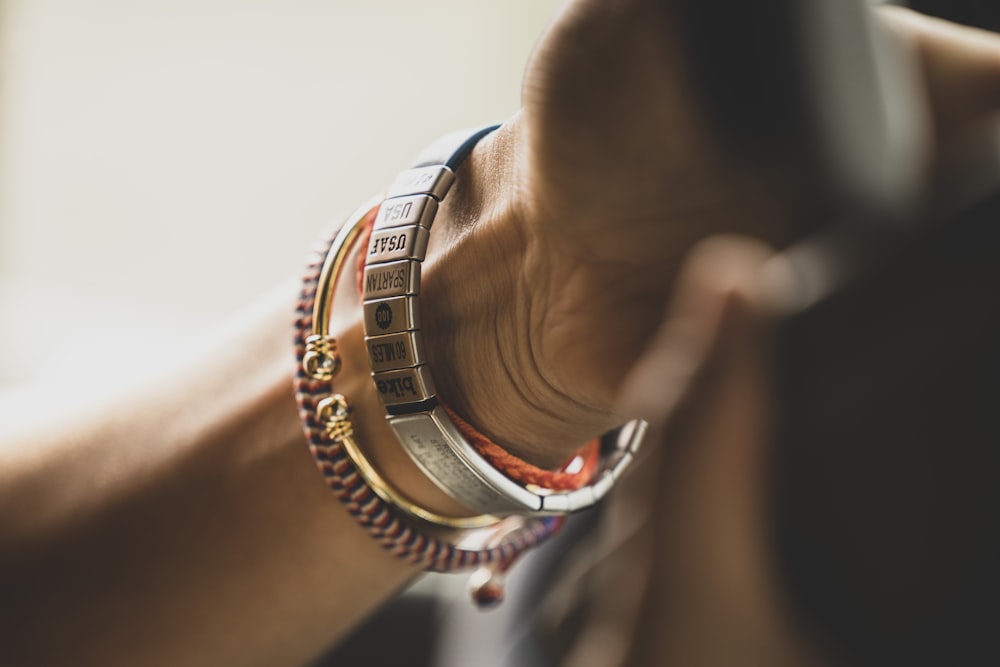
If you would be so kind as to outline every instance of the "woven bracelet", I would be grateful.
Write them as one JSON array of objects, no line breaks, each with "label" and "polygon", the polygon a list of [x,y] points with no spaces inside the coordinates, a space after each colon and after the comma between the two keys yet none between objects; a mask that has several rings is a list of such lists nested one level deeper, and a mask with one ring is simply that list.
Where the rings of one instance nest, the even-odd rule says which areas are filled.
[{"label": "woven bracelet", "polygon": [[[461,419],[437,396],[423,353],[419,319],[420,270],[437,207],[455,180],[454,171],[493,127],[444,136],[420,157],[415,167],[402,173],[389,189],[388,200],[363,206],[309,264],[298,309],[295,344],[299,363],[294,388],[312,456],[331,489],[358,521],[386,548],[401,558],[433,571],[452,571],[485,565],[473,594],[479,605],[497,601],[502,594],[502,575],[519,554],[554,534],[566,513],[591,506],[606,494],[633,459],[646,426],[637,419],[585,447],[571,462],[572,470],[545,471],[512,456]],[[332,381],[341,366],[336,344],[329,331],[333,295],[348,256],[360,238],[364,239],[358,262],[366,344],[376,393],[388,412],[387,420],[402,447],[437,486],[479,515],[471,517],[448,517],[430,512],[407,498],[383,479],[355,440],[348,399],[334,392]]]},{"label": "woven bracelet", "polygon": [[[314,334],[314,319],[319,300],[328,299],[332,293],[332,284],[319,289],[324,268],[331,271],[331,258],[344,256],[360,230],[374,219],[378,206],[369,204],[360,209],[308,262],[296,311],[295,346],[298,363],[294,386],[300,417],[311,454],[326,483],[352,516],[386,549],[397,557],[431,571],[450,572],[486,566],[472,597],[480,606],[495,603],[502,597],[502,574],[522,552],[550,537],[562,524],[562,517],[516,518],[495,519],[491,525],[466,529],[460,526],[444,532],[431,521],[424,521],[383,498],[373,490],[351,452],[353,433],[346,420],[347,401],[335,394],[332,381],[340,366],[334,339]],[[341,414],[320,415],[321,407],[342,404]],[[329,315],[328,305],[320,309],[325,317]],[[479,542],[479,547],[466,546],[470,542]]]}]

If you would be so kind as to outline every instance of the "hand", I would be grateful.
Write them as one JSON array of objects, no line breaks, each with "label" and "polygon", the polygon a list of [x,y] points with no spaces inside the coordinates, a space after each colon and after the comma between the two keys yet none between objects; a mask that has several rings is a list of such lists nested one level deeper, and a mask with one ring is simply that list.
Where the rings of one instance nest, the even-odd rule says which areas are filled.
[{"label": "hand", "polygon": [[[592,604],[582,615],[589,619],[564,664],[574,667],[627,664],[769,665],[854,664],[851,659],[826,653],[843,647],[817,647],[783,594],[775,557],[773,503],[775,486],[769,416],[774,414],[768,363],[768,321],[790,278],[766,244],[732,236],[714,238],[691,248],[675,281],[671,304],[652,340],[621,386],[618,409],[648,418],[653,425],[649,444],[652,455],[620,489],[609,512],[607,528],[644,518],[643,527],[606,560],[608,570],[579,582]],[[1000,38],[894,9],[882,14],[889,27],[920,50],[935,114],[940,149],[945,152],[953,138],[995,114],[1000,106]],[[970,580],[955,584],[953,571],[930,572],[923,555],[900,548],[922,571],[945,583],[915,580],[913,598],[946,588],[935,600],[947,599]],[[843,544],[845,553],[864,548],[865,564],[896,562],[883,553],[873,553],[881,544]],[[900,631],[910,620],[889,616],[879,628],[893,628],[896,647],[915,640]],[[851,611],[864,618],[879,613],[873,609]],[[851,582],[853,601],[859,599],[858,582]],[[890,596],[890,585],[871,596]],[[918,526],[933,522],[917,515]],[[846,524],[856,518],[846,514],[840,517]],[[967,515],[956,522],[976,522]],[[898,580],[914,576],[912,568]]]},{"label": "hand", "polygon": [[714,233],[740,229],[776,241],[781,202],[769,169],[732,164],[715,140],[685,79],[685,65],[669,13],[653,1],[631,0],[619,3],[581,2],[571,3],[544,36],[525,74],[523,111],[475,151],[439,217],[425,271],[424,307],[431,366],[443,397],[484,432],[516,454],[550,467],[562,463],[582,442],[628,419],[612,407],[619,383],[643,349],[662,315],[680,259],[694,241]]},{"label": "hand", "polygon": [[[513,452],[548,467],[560,464],[581,443],[630,417],[614,406],[619,387],[661,321],[681,258],[701,239],[720,233],[741,233],[780,247],[788,238],[796,215],[787,167],[777,161],[737,159],[718,143],[691,85],[675,22],[663,3],[641,0],[606,3],[581,0],[570,4],[544,36],[525,74],[524,110],[476,150],[440,214],[426,267],[423,300],[430,360],[441,394],[468,420]],[[924,68],[937,137],[943,144],[998,105],[997,44],[976,32],[927,19],[904,10],[887,10],[880,15],[898,39],[913,43]]]}]

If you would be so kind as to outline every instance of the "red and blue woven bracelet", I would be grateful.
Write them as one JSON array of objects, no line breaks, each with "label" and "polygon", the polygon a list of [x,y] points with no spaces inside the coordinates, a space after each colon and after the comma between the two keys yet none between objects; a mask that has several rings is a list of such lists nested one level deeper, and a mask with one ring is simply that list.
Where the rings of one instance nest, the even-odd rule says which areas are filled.
[{"label": "red and blue woven bracelet", "polygon": [[[321,273],[337,240],[337,235],[332,235],[318,252],[309,258],[296,310],[295,329],[295,346],[298,364],[294,385],[300,415],[310,451],[327,484],[353,517],[386,549],[397,557],[431,571],[451,572],[486,566],[492,575],[480,577],[481,585],[472,593],[476,602],[482,605],[494,603],[502,597],[502,574],[521,553],[545,540],[558,530],[564,519],[560,516],[527,518],[511,517],[500,519],[486,531],[443,531],[431,523],[421,521],[381,497],[370,485],[339,433],[330,433],[329,424],[318,414],[323,402],[335,395],[332,379],[318,379],[310,369],[307,341],[312,334]],[[376,205],[358,212],[346,225],[363,229],[370,226],[378,209]],[[467,546],[468,541],[477,537],[482,541],[478,546]],[[483,436],[475,438],[499,450]],[[586,483],[586,476],[574,475],[580,484]]]}]

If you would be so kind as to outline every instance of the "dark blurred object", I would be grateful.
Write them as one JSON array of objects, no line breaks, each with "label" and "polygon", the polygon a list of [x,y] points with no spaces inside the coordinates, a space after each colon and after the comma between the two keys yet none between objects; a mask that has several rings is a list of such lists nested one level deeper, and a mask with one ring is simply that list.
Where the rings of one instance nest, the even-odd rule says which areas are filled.
[{"label": "dark blurred object", "polygon": [[736,159],[743,154],[756,163],[765,160],[784,164],[789,175],[797,179],[803,209],[798,237],[842,219],[867,220],[877,224],[891,224],[905,218],[919,206],[927,154],[928,122],[919,70],[908,51],[891,38],[871,14],[867,0],[778,0],[697,2],[665,2],[678,10],[696,84],[704,102],[702,109]]},{"label": "dark blurred object", "polygon": [[[863,244],[875,265],[785,323],[778,343],[779,432],[777,509],[781,567],[795,606],[819,636],[847,653],[850,664],[1000,664],[1000,648],[993,636],[1000,619],[1000,532],[997,528],[1000,503],[1000,421],[997,417],[1000,394],[1000,194],[961,215],[889,243],[862,230],[846,230],[845,235]],[[849,253],[850,243],[841,243],[841,252]]]},{"label": "dark blurred object", "polygon": [[435,597],[408,591],[380,609],[350,635],[311,667],[430,667],[431,654],[440,628],[439,602]]},{"label": "dark blurred object", "polygon": [[1000,31],[1000,4],[995,0],[913,0],[908,4],[911,8],[926,14],[942,18],[967,25],[983,28],[995,31]]},{"label": "dark blurred object", "polygon": [[[978,203],[965,198],[985,173],[965,170],[937,175],[963,206],[944,215],[926,210],[931,190],[924,157],[929,130],[918,66],[884,34],[863,0],[772,0],[701,3],[675,1],[686,24],[684,32],[707,114],[738,154],[781,159],[802,181],[802,222],[788,255],[798,262],[808,305],[781,326],[777,348],[776,538],[784,584],[796,610],[818,639],[854,664],[1000,664],[1000,646],[992,638],[1000,617],[1000,532],[997,528],[1000,500],[1000,346],[1000,193],[1000,178],[988,173],[993,189],[977,192]],[[1000,2],[994,0],[922,0],[912,7],[954,21],[995,29],[1000,28]],[[987,154],[955,164],[989,163]]]}]

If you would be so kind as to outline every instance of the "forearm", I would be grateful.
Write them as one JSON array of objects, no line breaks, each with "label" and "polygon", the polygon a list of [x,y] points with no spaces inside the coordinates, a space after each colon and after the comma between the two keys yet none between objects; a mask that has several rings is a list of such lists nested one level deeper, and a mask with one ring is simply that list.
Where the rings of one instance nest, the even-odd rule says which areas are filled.
[{"label": "forearm", "polygon": [[[172,664],[294,664],[309,660],[417,573],[381,549],[329,493],[308,454],[291,390],[294,361],[291,342],[292,292],[290,288],[188,365],[161,378],[140,378],[142,389],[103,401],[45,400],[42,414],[22,416],[27,429],[6,422],[0,440],[12,443],[0,456],[0,559],[5,645],[33,664],[136,662]],[[430,317],[445,326],[429,330],[434,375],[458,397],[485,376],[495,394],[473,394],[486,411],[470,414],[480,427],[524,443],[523,455],[556,464],[602,428],[573,417],[574,404],[545,404],[541,411],[521,398],[533,388],[542,402],[554,395],[529,372],[518,385],[502,372],[505,364],[534,370],[519,348],[531,331],[530,322],[514,317],[503,332],[490,328],[497,306],[513,310],[531,304],[522,276],[531,256],[516,217],[504,203],[510,190],[493,162],[511,156],[507,146],[473,160],[454,190],[460,206],[444,210],[434,232],[436,281],[428,279]],[[349,399],[358,441],[380,472],[422,507],[452,516],[468,513],[421,474],[389,432],[369,376],[360,323],[362,313],[352,274],[337,285],[330,327],[344,361],[332,388]],[[465,216],[476,222],[477,233],[459,241]],[[567,422],[580,437],[558,438]],[[504,193],[499,200],[481,200],[475,193]],[[477,298],[486,287],[490,299]]]},{"label": "forearm", "polygon": [[[27,416],[2,423],[0,473],[0,609],[3,652],[13,652],[13,664],[294,664],[312,657],[407,582],[416,571],[383,551],[334,499],[316,471],[303,440],[291,388],[294,361],[290,340],[292,290],[286,290],[189,367],[108,404],[82,405],[69,396],[46,401],[44,421]],[[33,426],[19,431],[17,420]]]}]

